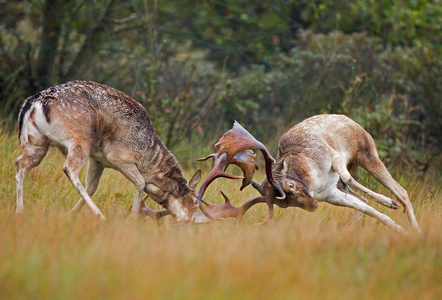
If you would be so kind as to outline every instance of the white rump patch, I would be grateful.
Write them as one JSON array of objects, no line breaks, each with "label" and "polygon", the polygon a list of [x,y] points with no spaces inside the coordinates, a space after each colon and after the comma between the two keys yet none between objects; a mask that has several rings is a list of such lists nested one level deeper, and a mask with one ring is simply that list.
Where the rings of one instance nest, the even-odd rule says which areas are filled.
[{"label": "white rump patch", "polygon": [[69,148],[70,142],[67,136],[66,130],[62,123],[61,123],[54,118],[48,123],[42,109],[42,105],[40,102],[35,105],[35,122],[38,129],[43,135],[47,137],[51,140],[59,144]]},{"label": "white rump patch", "polygon": [[22,145],[30,144],[29,143],[29,136],[31,136],[35,139],[40,139],[43,135],[35,125],[34,122],[30,121],[30,115],[34,110],[34,119],[38,118],[37,117],[38,112],[42,113],[42,104],[39,102],[32,104],[30,108],[26,112],[23,118],[23,121],[21,130],[20,141]]},{"label": "white rump patch", "polygon": [[[65,129],[57,120],[52,120],[48,123],[44,114],[42,104],[41,102],[35,102],[25,114],[23,120],[22,129],[20,137],[20,141],[22,145],[29,144],[29,137],[32,137],[33,140],[38,140],[46,137],[55,142],[68,148],[70,144],[70,142],[67,137]],[[34,123],[30,119],[30,114],[34,110],[33,117]]]}]

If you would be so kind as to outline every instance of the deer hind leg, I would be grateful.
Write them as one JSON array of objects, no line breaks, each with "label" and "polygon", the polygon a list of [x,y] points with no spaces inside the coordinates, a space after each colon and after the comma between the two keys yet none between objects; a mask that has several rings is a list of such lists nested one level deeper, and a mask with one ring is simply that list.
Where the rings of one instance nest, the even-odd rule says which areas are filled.
[{"label": "deer hind leg", "polygon": [[396,230],[402,232],[406,232],[403,228],[394,222],[391,218],[386,215],[379,212],[370,206],[353,196],[343,192],[337,189],[333,189],[330,193],[324,200],[324,201],[334,205],[352,208],[363,213],[375,218],[385,225]]},{"label": "deer hind leg", "polygon": [[395,201],[383,195],[374,192],[357,182],[351,175],[347,169],[343,159],[339,155],[335,155],[332,162],[333,168],[339,175],[341,179],[344,183],[354,187],[360,190],[366,194],[372,197],[375,201],[384,205],[390,208],[396,209],[399,208],[399,204]]},{"label": "deer hind leg", "polygon": [[49,146],[49,144],[44,137],[38,145],[25,144],[23,147],[22,155],[16,160],[16,178],[15,176],[16,186],[17,199],[16,206],[16,213],[22,212],[24,208],[23,201],[23,183],[26,172],[39,165],[42,160],[45,156]]},{"label": "deer hind leg", "polygon": [[382,161],[376,155],[372,155],[370,159],[364,158],[359,159],[361,167],[365,169],[382,184],[388,189],[396,196],[398,200],[404,207],[408,218],[412,226],[417,232],[421,232],[420,228],[415,217],[413,209],[407,191],[398,184],[394,179],[388,171]]},{"label": "deer hind leg", "polygon": [[[103,172],[104,168],[104,166],[99,162],[92,158],[90,158],[88,164],[88,166],[86,178],[86,190],[87,194],[91,197],[95,192],[97,190],[98,184]],[[73,213],[77,213],[81,210],[85,203],[85,199],[81,198],[70,212]]]},{"label": "deer hind leg", "polygon": [[100,217],[103,221],[105,218],[101,212],[92,200],[88,194],[86,190],[81,183],[79,179],[79,174],[81,169],[89,156],[90,150],[91,147],[86,146],[77,144],[78,145],[73,146],[68,149],[68,153],[67,158],[64,165],[63,170],[71,182],[88,205],[94,213]]}]

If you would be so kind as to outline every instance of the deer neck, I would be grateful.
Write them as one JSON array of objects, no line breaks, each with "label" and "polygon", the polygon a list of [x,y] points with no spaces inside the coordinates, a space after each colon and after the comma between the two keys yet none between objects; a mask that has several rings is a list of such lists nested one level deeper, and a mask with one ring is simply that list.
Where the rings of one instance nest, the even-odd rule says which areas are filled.
[{"label": "deer neck", "polygon": [[160,140],[154,151],[154,155],[152,157],[143,167],[143,175],[146,181],[146,192],[157,202],[161,202],[168,199],[171,196],[180,197],[190,192],[186,180],[183,175],[182,170],[177,160],[169,150],[168,150]]}]

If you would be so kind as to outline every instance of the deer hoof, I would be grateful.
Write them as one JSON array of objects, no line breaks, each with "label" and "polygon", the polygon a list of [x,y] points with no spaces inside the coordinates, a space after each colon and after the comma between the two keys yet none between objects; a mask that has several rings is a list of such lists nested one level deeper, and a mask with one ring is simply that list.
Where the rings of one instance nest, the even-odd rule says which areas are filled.
[{"label": "deer hoof", "polygon": [[390,199],[391,201],[391,208],[394,209],[398,209],[400,206],[397,202],[392,199]]}]

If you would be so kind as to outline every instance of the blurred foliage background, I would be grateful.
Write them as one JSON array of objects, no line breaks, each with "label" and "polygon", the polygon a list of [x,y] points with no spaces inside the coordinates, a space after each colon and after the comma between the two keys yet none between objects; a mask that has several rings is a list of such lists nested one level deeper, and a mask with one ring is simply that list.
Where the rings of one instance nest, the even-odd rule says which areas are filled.
[{"label": "blurred foliage background", "polygon": [[348,115],[369,131],[375,139],[382,159],[388,164],[399,164],[424,174],[430,165],[441,166],[442,61],[442,4],[440,0],[426,1],[325,0],[201,1],[114,0],[96,1],[74,0],[0,1],[0,116],[9,129],[16,129],[16,119],[20,105],[28,96],[47,87],[75,79],[91,80],[106,84],[123,91],[144,105],[161,137],[169,147],[185,143],[194,147],[213,142],[237,120],[271,148],[276,155],[278,137],[287,129],[305,118],[318,113],[340,113]]}]

